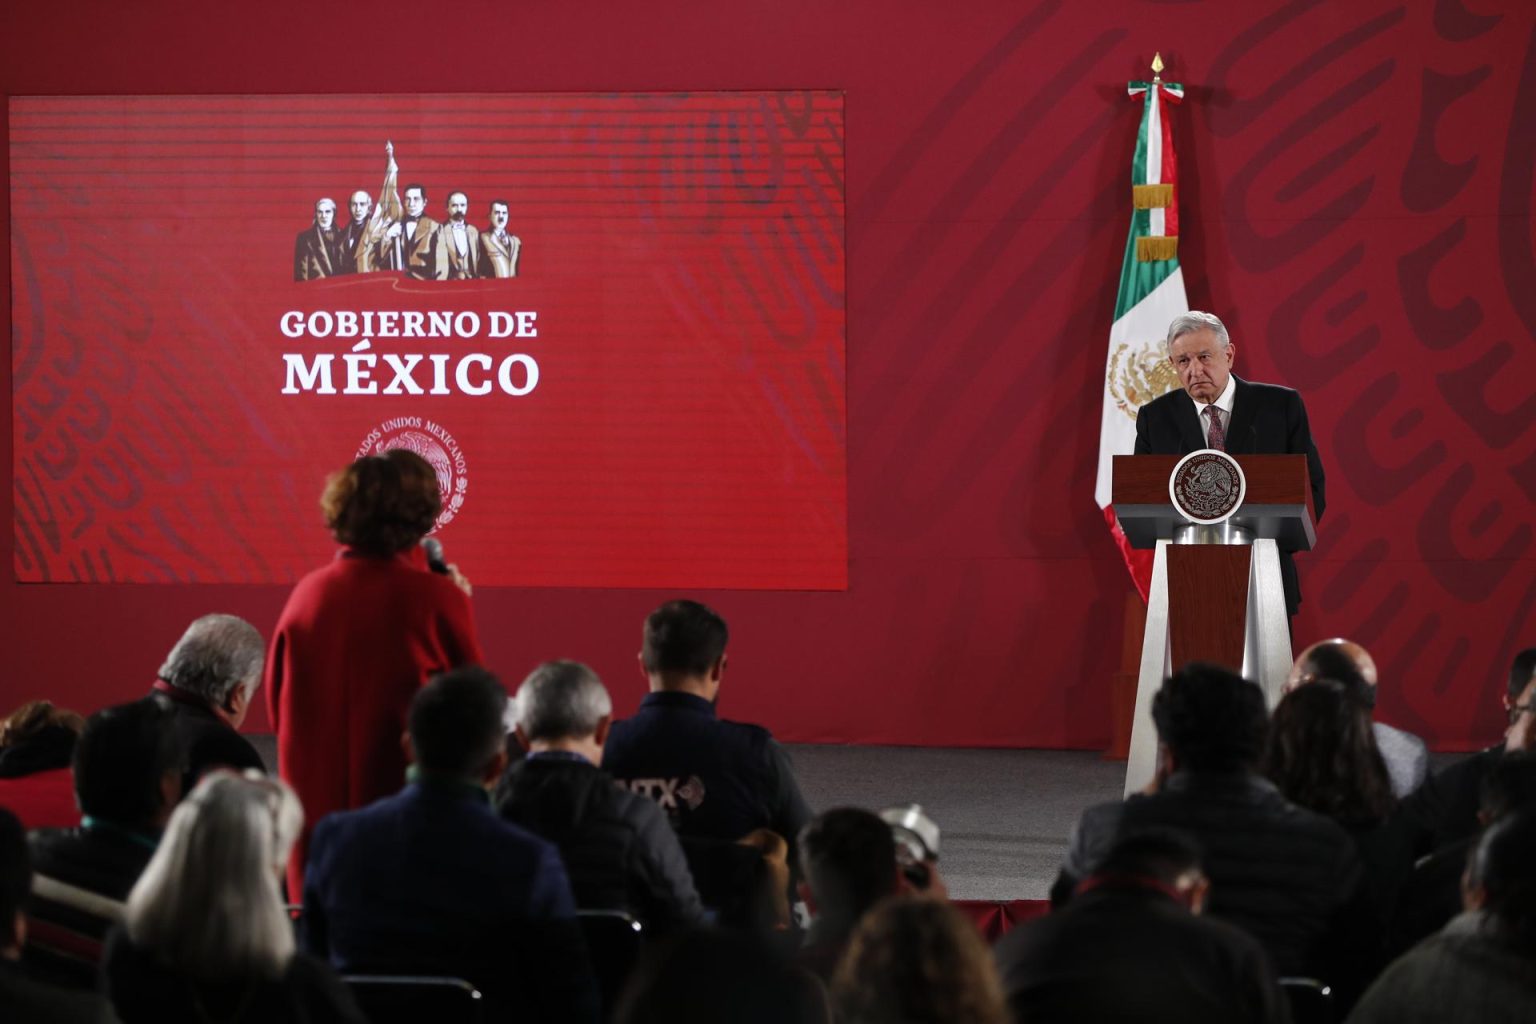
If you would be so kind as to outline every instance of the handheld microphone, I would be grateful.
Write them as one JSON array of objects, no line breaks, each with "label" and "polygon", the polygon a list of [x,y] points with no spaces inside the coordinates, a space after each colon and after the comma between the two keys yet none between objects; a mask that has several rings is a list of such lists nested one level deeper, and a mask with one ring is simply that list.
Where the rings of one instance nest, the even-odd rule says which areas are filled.
[{"label": "handheld microphone", "polygon": [[432,572],[444,575],[449,575],[450,571],[445,560],[442,543],[434,537],[425,537],[420,543],[425,553],[428,565]]}]

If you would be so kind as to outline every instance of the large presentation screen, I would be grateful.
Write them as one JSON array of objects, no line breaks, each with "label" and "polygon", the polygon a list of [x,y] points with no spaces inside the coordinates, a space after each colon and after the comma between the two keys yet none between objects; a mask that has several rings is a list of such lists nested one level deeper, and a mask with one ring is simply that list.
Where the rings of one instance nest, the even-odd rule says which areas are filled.
[{"label": "large presentation screen", "polygon": [[658,95],[572,95],[13,97],[9,103],[15,574],[20,581],[288,582],[315,566],[332,551],[317,502],[327,475],[360,455],[410,447],[434,465],[444,503],[435,534],[478,583],[531,586],[839,589],[847,586],[846,516],[843,97],[833,91]]}]

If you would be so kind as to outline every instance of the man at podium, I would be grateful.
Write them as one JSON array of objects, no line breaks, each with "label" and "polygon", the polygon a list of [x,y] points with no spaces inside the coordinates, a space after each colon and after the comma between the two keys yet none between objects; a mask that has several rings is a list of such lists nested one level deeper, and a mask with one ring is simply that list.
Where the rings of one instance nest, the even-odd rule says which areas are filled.
[{"label": "man at podium", "polygon": [[[1137,415],[1135,454],[1180,455],[1208,447],[1236,454],[1305,454],[1307,461],[1316,522],[1322,518],[1325,501],[1325,472],[1310,433],[1307,414],[1300,395],[1290,388],[1244,381],[1231,372],[1236,350],[1222,321],[1211,313],[1191,311],[1172,320],[1166,336],[1167,353],[1182,386],[1142,406]],[[1292,554],[1281,550],[1279,557],[1288,616],[1294,616],[1301,601]]]}]

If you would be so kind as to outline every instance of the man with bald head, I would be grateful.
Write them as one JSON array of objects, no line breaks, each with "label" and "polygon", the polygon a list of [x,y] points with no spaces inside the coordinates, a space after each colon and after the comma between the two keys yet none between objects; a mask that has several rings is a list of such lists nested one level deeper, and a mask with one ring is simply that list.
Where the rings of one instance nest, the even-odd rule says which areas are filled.
[{"label": "man with bald head", "polygon": [[[1377,670],[1371,655],[1360,645],[1342,638],[1335,638],[1316,643],[1305,649],[1297,659],[1285,684],[1284,692],[1288,692],[1300,685],[1323,679],[1330,679],[1345,685],[1357,699],[1374,713],[1378,680]],[[1381,722],[1373,720],[1372,727],[1375,740],[1389,774],[1394,795],[1401,799],[1418,788],[1428,775],[1429,759],[1426,745],[1419,737]]]}]

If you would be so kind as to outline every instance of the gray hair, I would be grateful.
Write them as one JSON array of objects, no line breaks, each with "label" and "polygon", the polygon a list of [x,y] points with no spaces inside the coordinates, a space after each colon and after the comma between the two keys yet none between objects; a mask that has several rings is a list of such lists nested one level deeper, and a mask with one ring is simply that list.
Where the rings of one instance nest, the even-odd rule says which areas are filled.
[{"label": "gray hair", "polygon": [[251,770],[243,775],[218,770],[206,776],[173,813],[159,846],[127,898],[124,923],[130,939],[162,962],[197,979],[277,978],[285,971],[295,952],[294,931],[281,894],[278,878],[303,823],[303,810],[293,791],[281,781]]},{"label": "gray hair", "polygon": [[575,661],[561,660],[542,663],[523,681],[516,696],[518,723],[529,740],[549,740],[590,736],[595,733],[601,720],[612,713],[612,700],[597,674],[586,665]]},{"label": "gray hair", "polygon": [[248,697],[259,685],[265,661],[265,644],[259,631],[245,620],[229,614],[210,614],[195,620],[172,649],[159,671],[159,678],[172,686],[201,696],[217,705],[223,705],[237,686],[243,686]]},{"label": "gray hair", "polygon": [[1221,320],[1213,314],[1201,311],[1193,310],[1174,318],[1170,324],[1166,335],[1165,348],[1171,356],[1171,346],[1181,336],[1203,330],[1209,330],[1214,333],[1221,349],[1226,349],[1230,343],[1230,338],[1227,330]]}]

